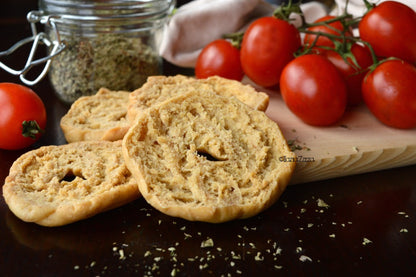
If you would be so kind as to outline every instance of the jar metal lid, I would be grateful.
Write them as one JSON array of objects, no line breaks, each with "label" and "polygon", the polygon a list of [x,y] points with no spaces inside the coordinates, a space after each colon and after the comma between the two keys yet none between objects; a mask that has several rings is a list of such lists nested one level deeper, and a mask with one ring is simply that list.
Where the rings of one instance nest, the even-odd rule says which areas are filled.
[{"label": "jar metal lid", "polygon": [[164,17],[171,12],[176,2],[175,0],[105,0],[101,1],[81,0],[40,0],[39,3],[40,8],[45,14],[54,15],[59,15],[61,20],[86,21],[127,20],[125,19],[149,20],[160,17]]},{"label": "jar metal lid", "polygon": [[[27,19],[31,25],[32,36],[19,41],[7,50],[0,52],[0,58],[4,56],[9,56],[23,46],[32,42],[32,45],[26,62],[22,69],[14,70],[2,62],[0,62],[0,68],[14,75],[18,76],[23,83],[27,85],[34,85],[44,78],[48,71],[53,57],[57,55],[63,51],[65,47],[65,43],[61,42],[59,34],[56,27],[56,24],[52,16],[41,17],[35,12],[31,12],[27,15]],[[37,31],[36,24],[38,22],[50,26],[55,34],[55,40],[50,40],[45,33]],[[31,80],[27,79],[26,75],[31,68],[43,64],[45,65],[39,75],[35,79]],[[35,59],[35,55],[41,43],[51,49],[49,55],[41,58]]]}]

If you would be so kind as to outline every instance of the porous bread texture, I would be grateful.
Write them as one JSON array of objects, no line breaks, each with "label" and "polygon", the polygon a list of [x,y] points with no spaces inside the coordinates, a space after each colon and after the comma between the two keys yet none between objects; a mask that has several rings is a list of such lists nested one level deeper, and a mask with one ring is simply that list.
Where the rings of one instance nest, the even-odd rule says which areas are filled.
[{"label": "porous bread texture", "polygon": [[82,97],[76,100],[71,106],[69,110],[61,119],[60,124],[67,142],[72,142],[92,140],[103,140],[114,141],[122,139],[130,126],[130,123],[127,119],[127,108],[129,96],[129,92],[125,91],[112,91],[102,87],[95,95]]},{"label": "porous bread texture", "polygon": [[128,112],[127,117],[130,122],[133,122],[138,113],[154,105],[179,95],[194,91],[198,91],[202,93],[213,93],[231,97],[235,97],[252,108],[263,111],[267,109],[269,102],[269,97],[266,93],[256,91],[251,85],[245,85],[240,82],[216,76],[213,76],[206,79],[198,79],[181,75],[174,76],[152,76],[148,77],[147,82],[140,88],[132,92],[129,96]]},{"label": "porous bread texture", "polygon": [[280,157],[286,157],[290,161],[295,155],[289,148],[277,124],[266,116],[264,112],[253,109],[232,97],[226,97],[211,93],[197,91],[178,96],[146,110],[139,114],[134,124],[129,130],[123,140],[123,152],[127,166],[138,183],[140,192],[149,204],[165,214],[190,220],[218,223],[240,218],[251,217],[268,208],[277,200],[287,186],[295,166],[294,162],[286,162]]},{"label": "porous bread texture", "polygon": [[12,212],[23,221],[36,223],[45,226],[60,226],[84,219],[125,204],[136,199],[140,196],[136,182],[125,165],[121,149],[121,140],[114,142],[103,141],[89,142],[80,142],[57,146],[45,146],[28,152],[19,157],[13,164],[3,186],[3,195],[6,202]]}]

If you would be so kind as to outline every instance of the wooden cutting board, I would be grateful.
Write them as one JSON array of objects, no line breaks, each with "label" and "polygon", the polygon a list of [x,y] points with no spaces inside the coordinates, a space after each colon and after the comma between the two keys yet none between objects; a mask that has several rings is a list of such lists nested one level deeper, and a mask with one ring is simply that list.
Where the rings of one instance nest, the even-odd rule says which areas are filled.
[{"label": "wooden cutting board", "polygon": [[244,82],[253,85],[257,90],[267,92],[271,98],[266,114],[278,124],[289,143],[296,148],[297,164],[291,183],[296,184],[379,170],[416,164],[416,128],[409,130],[401,130],[388,127],[379,122],[364,105],[348,110],[340,121],[336,125],[328,127],[316,127],[305,124],[290,111],[283,101],[279,92],[257,87],[245,79]]}]

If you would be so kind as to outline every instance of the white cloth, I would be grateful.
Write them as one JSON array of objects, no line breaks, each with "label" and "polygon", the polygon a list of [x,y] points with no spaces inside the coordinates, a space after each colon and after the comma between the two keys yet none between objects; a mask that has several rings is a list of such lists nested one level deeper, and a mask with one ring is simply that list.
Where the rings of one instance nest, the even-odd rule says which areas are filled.
[{"label": "white cloth", "polygon": [[[225,34],[240,31],[247,27],[250,22],[259,17],[271,15],[276,7],[262,0],[194,0],[178,8],[176,12],[166,24],[160,47],[160,55],[168,61],[176,65],[184,67],[194,67],[198,56],[203,47],[212,41],[220,38]],[[322,4],[318,2],[309,2],[301,5],[306,21],[311,22],[329,13],[335,15],[344,13],[346,0],[335,0],[336,6],[334,10],[330,11]],[[354,16],[361,16],[366,10],[363,0],[350,0],[348,6],[348,12]],[[406,4],[416,11],[416,0],[395,0]],[[293,18],[295,26],[301,23],[299,19]],[[369,0],[369,2],[378,3],[387,0]]]},{"label": "white cloth", "polygon": [[[355,17],[361,16],[366,12],[366,8],[363,0],[349,0],[347,12]],[[344,0],[335,0],[336,6],[332,13],[336,15],[341,14],[344,12],[346,3],[348,1]],[[414,10],[416,11],[416,1],[414,0],[394,0],[392,1],[400,2],[408,6]],[[387,1],[388,0],[367,0],[371,3],[379,4],[379,3]]]}]

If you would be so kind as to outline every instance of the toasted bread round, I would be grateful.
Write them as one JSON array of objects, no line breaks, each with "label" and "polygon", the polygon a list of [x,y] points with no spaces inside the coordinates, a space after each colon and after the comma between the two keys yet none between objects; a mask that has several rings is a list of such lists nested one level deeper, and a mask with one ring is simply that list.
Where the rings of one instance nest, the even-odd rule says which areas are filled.
[{"label": "toasted bread round", "polygon": [[169,99],[173,97],[193,91],[218,94],[230,97],[235,97],[252,108],[263,111],[267,109],[269,102],[269,96],[265,93],[256,91],[252,86],[243,84],[237,81],[215,76],[204,79],[198,79],[181,75],[174,76],[153,76],[149,77],[146,83],[140,88],[132,92],[129,96],[128,112],[127,116],[129,121],[133,122],[138,113],[154,105]]},{"label": "toasted bread round", "polygon": [[81,97],[74,102],[69,110],[62,118],[60,124],[67,142],[73,142],[91,140],[105,140],[112,141],[121,140],[129,128],[130,124],[126,117],[129,93],[125,91],[111,91],[102,87],[95,95]]},{"label": "toasted bread round", "polygon": [[266,116],[264,112],[253,109],[232,97],[226,97],[204,91],[195,91],[169,99],[138,114],[135,123],[129,130],[123,140],[123,153],[127,166],[138,183],[140,191],[148,203],[165,214],[193,221],[201,221],[217,223],[255,215],[267,208],[275,202],[287,186],[295,166],[294,160],[295,154],[291,152],[277,124]]},{"label": "toasted bread round", "polygon": [[23,221],[32,222],[46,226],[58,226],[67,224],[90,217],[104,211],[126,204],[140,196],[136,182],[125,165],[121,149],[121,141],[114,142],[98,141],[96,142],[81,142],[57,146],[46,146],[28,152],[19,157],[13,164],[3,187],[3,195],[6,202],[12,212]]}]

